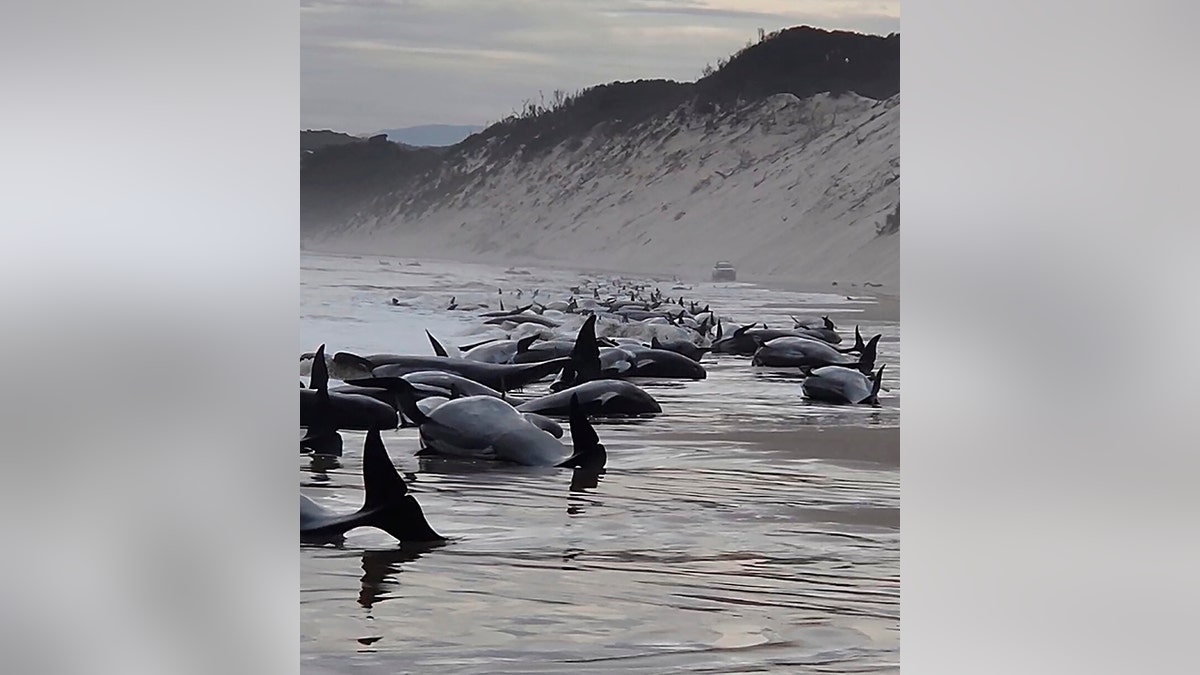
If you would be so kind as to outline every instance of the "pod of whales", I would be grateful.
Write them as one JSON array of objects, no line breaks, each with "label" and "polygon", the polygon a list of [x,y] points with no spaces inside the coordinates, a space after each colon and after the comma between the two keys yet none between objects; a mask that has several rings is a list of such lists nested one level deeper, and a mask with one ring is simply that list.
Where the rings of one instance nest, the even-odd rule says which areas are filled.
[{"label": "pod of whales", "polygon": [[[302,376],[308,370],[308,385],[301,381],[301,451],[325,455],[342,455],[342,432],[367,431],[363,447],[364,505],[352,514],[337,514],[301,496],[301,536],[306,541],[337,540],[354,527],[377,527],[403,542],[436,542],[444,539],[432,529],[384,450],[379,431],[403,425],[416,428],[417,454],[467,459],[487,472],[508,465],[573,468],[571,490],[594,488],[609,459],[594,425],[621,424],[613,418],[661,415],[665,409],[651,392],[707,379],[714,362],[716,374],[747,365],[797,369],[804,377],[793,398],[843,405],[878,405],[885,365],[875,370],[880,334],[865,342],[857,325],[851,347],[829,317],[776,316],[743,325],[725,333],[735,320],[694,297],[668,296],[652,286],[613,279],[581,282],[566,296],[556,299],[544,289],[508,294],[529,298],[528,304],[507,308],[502,301],[476,303],[463,293],[437,305],[458,323],[470,315],[478,318],[475,331],[450,343],[425,330],[434,355],[338,352],[326,357],[325,346],[301,357]],[[342,384],[330,388],[331,376]]]}]

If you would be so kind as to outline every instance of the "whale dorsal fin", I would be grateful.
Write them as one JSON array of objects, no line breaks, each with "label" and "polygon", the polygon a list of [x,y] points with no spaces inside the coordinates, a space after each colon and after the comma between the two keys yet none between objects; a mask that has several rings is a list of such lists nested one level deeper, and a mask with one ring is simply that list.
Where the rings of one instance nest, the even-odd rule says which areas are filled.
[{"label": "whale dorsal fin", "polygon": [[571,398],[569,423],[572,441],[573,454],[557,466],[561,467],[584,468],[597,470],[603,467],[606,462],[606,449],[600,442],[594,428],[588,420],[579,403],[578,394],[573,394]]},{"label": "whale dorsal fin", "polygon": [[878,394],[881,388],[883,374],[886,364],[882,364],[873,377],[872,390],[870,395],[867,400],[869,402],[875,405],[879,405]]},{"label": "whale dorsal fin", "polygon": [[448,357],[448,353],[436,338],[427,330],[425,331],[436,355],[440,357]]},{"label": "whale dorsal fin", "polygon": [[402,496],[408,493],[407,486],[396,470],[387,453],[378,428],[372,428],[367,435],[363,449],[364,509],[378,508],[385,505],[390,499]]},{"label": "whale dorsal fin", "polygon": [[314,354],[313,360],[313,364],[310,375],[310,383],[309,388],[319,391],[324,391],[326,400],[328,399],[328,382],[329,376],[324,354],[326,345],[322,344]]},{"label": "whale dorsal fin", "polygon": [[582,324],[570,356],[572,368],[576,375],[575,381],[567,384],[569,385],[585,382],[598,377],[600,372],[600,353],[595,331],[596,316],[593,314]]}]

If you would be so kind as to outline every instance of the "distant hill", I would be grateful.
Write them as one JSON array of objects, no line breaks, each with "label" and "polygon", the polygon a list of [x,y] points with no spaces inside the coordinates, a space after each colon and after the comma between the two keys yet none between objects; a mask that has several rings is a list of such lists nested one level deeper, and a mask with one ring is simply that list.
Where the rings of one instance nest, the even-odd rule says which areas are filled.
[{"label": "distant hill", "polygon": [[480,131],[485,127],[478,125],[456,125],[433,124],[383,130],[378,133],[387,135],[390,141],[418,147],[435,147],[455,145],[472,134]]},{"label": "distant hill", "polygon": [[301,151],[310,151],[320,149],[328,146],[359,142],[364,139],[347,134],[328,130],[302,130],[300,134],[300,143]]},{"label": "distant hill", "polygon": [[527,103],[523,109],[449,147],[407,148],[383,139],[325,148],[307,156],[301,167],[301,240],[311,250],[393,251],[451,259],[568,261],[631,270],[707,271],[715,259],[729,259],[745,270],[744,277],[769,276],[801,280],[855,280],[898,285],[898,214],[899,192],[899,35],[878,36],[800,27],[773,33],[710,68],[695,82],[648,80],[603,84],[574,93],[556,92],[546,105]]}]

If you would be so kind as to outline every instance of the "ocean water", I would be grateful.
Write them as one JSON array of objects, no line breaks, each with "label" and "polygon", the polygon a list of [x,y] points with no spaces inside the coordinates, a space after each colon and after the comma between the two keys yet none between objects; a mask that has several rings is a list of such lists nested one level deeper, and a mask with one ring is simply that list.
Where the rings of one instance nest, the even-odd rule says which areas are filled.
[{"label": "ocean water", "polygon": [[[799,374],[751,366],[747,357],[705,355],[708,380],[638,382],[661,402],[664,413],[654,418],[597,423],[596,431],[608,450],[608,467],[593,487],[573,485],[571,471],[418,458],[419,441],[413,428],[383,433],[384,442],[430,522],[450,542],[434,548],[403,548],[382,531],[352,530],[342,548],[301,546],[301,660],[303,672],[456,673],[615,673],[893,672],[899,669],[899,434],[900,362],[899,323],[869,319],[872,300],[836,293],[799,293],[743,283],[691,283],[676,291],[670,279],[657,282],[665,294],[693,298],[738,322],[790,327],[789,314],[829,315],[850,341],[857,321],[865,338],[882,333],[877,364],[887,364],[880,407],[817,405],[801,398]],[[300,353],[326,343],[328,351],[433,354],[424,330],[460,346],[493,334],[472,311],[446,310],[452,295],[462,305],[524,305],[537,288],[539,300],[566,299],[569,287],[586,278],[614,277],[573,271],[306,253],[302,255]],[[362,504],[361,434],[344,432],[346,455],[335,462],[299,456],[301,492],[332,508],[350,512]]]}]

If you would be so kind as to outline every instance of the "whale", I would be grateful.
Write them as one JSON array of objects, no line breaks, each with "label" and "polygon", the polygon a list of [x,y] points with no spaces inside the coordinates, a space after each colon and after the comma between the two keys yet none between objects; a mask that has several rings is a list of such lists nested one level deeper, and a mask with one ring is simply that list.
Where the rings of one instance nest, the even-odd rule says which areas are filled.
[{"label": "whale", "polygon": [[462,396],[471,395],[493,396],[499,398],[503,397],[503,393],[465,377],[450,372],[432,371],[412,371],[399,377],[389,376],[348,379],[346,384],[364,387],[385,389],[394,394],[396,390],[396,380],[401,379],[416,387],[419,395],[423,390],[428,390],[430,395],[441,395],[448,396],[455,392]]},{"label": "whale", "polygon": [[363,451],[364,504],[353,513],[338,514],[320,505],[305,495],[300,494],[300,539],[307,543],[341,541],[347,531],[360,527],[373,527],[381,530],[402,542],[441,542],[445,539],[430,526],[420,506],[393,465],[385,449],[378,427],[368,431]]},{"label": "whale", "polygon": [[731,335],[722,335],[720,322],[718,324],[718,336],[711,346],[711,352],[718,354],[730,354],[751,355],[758,348],[758,344],[753,338],[746,335],[748,331],[755,327],[757,323],[739,327]]},{"label": "whale", "polygon": [[[345,364],[348,369],[366,373],[359,377],[399,377],[413,372],[434,370],[453,373],[500,391],[519,389],[559,372],[570,359],[564,358],[529,364],[491,364],[467,359],[430,356],[396,355],[380,354],[364,357],[344,352],[337,352],[333,358],[335,364]],[[348,383],[352,378],[345,378]]]},{"label": "whale", "polygon": [[551,417],[569,417],[571,400],[577,400],[584,413],[594,417],[635,416],[662,413],[661,406],[651,395],[633,383],[623,380],[603,379],[589,381],[551,394],[527,401],[516,406],[517,410],[524,413],[534,413]]},{"label": "whale", "polygon": [[520,324],[527,323],[532,323],[551,328],[557,328],[560,324],[552,320],[536,314],[523,313],[491,318],[483,322],[487,325],[502,325],[506,323]]},{"label": "whale", "polygon": [[857,359],[841,353],[826,343],[806,338],[794,337],[780,337],[765,343],[754,353],[752,363],[757,366],[782,367],[818,368],[822,366],[839,365],[852,367],[865,373],[871,373],[876,359],[877,344],[882,335],[875,335],[867,344],[862,353]]},{"label": "whale", "polygon": [[802,391],[804,396],[809,399],[825,402],[843,404],[867,404],[878,405],[878,394],[881,387],[884,365],[871,377],[857,370],[841,366],[826,366],[813,369],[802,383]]},{"label": "whale", "polygon": [[712,352],[748,356],[753,355],[762,344],[781,337],[798,337],[816,340],[829,344],[835,344],[840,343],[841,337],[831,331],[824,329],[808,329],[804,328],[788,330],[763,328],[759,329],[754,328],[757,324],[737,328],[731,336],[718,338],[712,345]]},{"label": "whale", "polygon": [[698,363],[701,361],[703,355],[712,349],[699,346],[687,340],[671,340],[661,341],[656,337],[652,337],[651,344],[651,348],[659,350],[666,350],[680,354]]},{"label": "whale", "polygon": [[[373,427],[395,429],[399,423],[396,410],[391,404],[367,395],[342,393],[309,389],[301,389],[300,394],[300,426],[307,429],[322,426],[337,430],[347,430],[364,431]],[[321,401],[323,396],[328,403],[328,407],[324,407]]]},{"label": "whale", "polygon": [[706,369],[696,361],[676,352],[662,349],[648,348],[639,345],[622,347],[623,350],[633,355],[633,370],[622,376],[662,379],[682,379],[702,380],[707,378]]},{"label": "whale", "polygon": [[607,456],[579,404],[578,397],[573,397],[569,416],[573,447],[569,449],[550,433],[534,425],[518,410],[503,400],[485,396],[463,397],[444,402],[427,415],[420,410],[409,392],[401,385],[400,397],[404,414],[418,424],[420,437],[426,451],[454,457],[504,462],[528,466],[557,467],[603,467]]},{"label": "whale", "polygon": [[526,352],[533,343],[541,337],[537,333],[518,340],[499,340],[479,345],[464,353],[463,358],[487,363],[500,364],[513,363],[516,356],[521,353]]},{"label": "whale", "polygon": [[[558,438],[562,438],[564,431],[558,423],[549,417],[537,413],[521,411],[528,422]],[[454,399],[446,396],[432,396],[417,401],[418,409],[427,416],[440,405]]]},{"label": "whale", "polygon": [[836,331],[837,327],[831,319],[827,315],[819,317],[806,316],[799,318],[793,315],[790,315],[795,328],[823,328],[832,331]]},{"label": "whale", "polygon": [[480,318],[492,318],[509,316],[521,314],[529,310],[534,306],[532,304],[510,310],[505,310],[503,306],[503,302],[501,299],[500,304],[500,310],[480,314]]},{"label": "whale", "polygon": [[328,387],[328,373],[324,356],[324,345],[320,346],[314,357],[310,388],[300,390],[300,426],[310,431],[301,442],[301,448],[323,454],[341,455],[341,441],[336,432],[340,430],[359,430],[366,431],[372,428],[396,428],[400,421],[396,409],[390,404],[370,396],[357,393],[331,392]]},{"label": "whale", "polygon": [[557,339],[532,344],[524,351],[519,351],[512,357],[512,363],[519,364],[543,362],[569,356],[574,346],[574,341],[563,339]]}]

